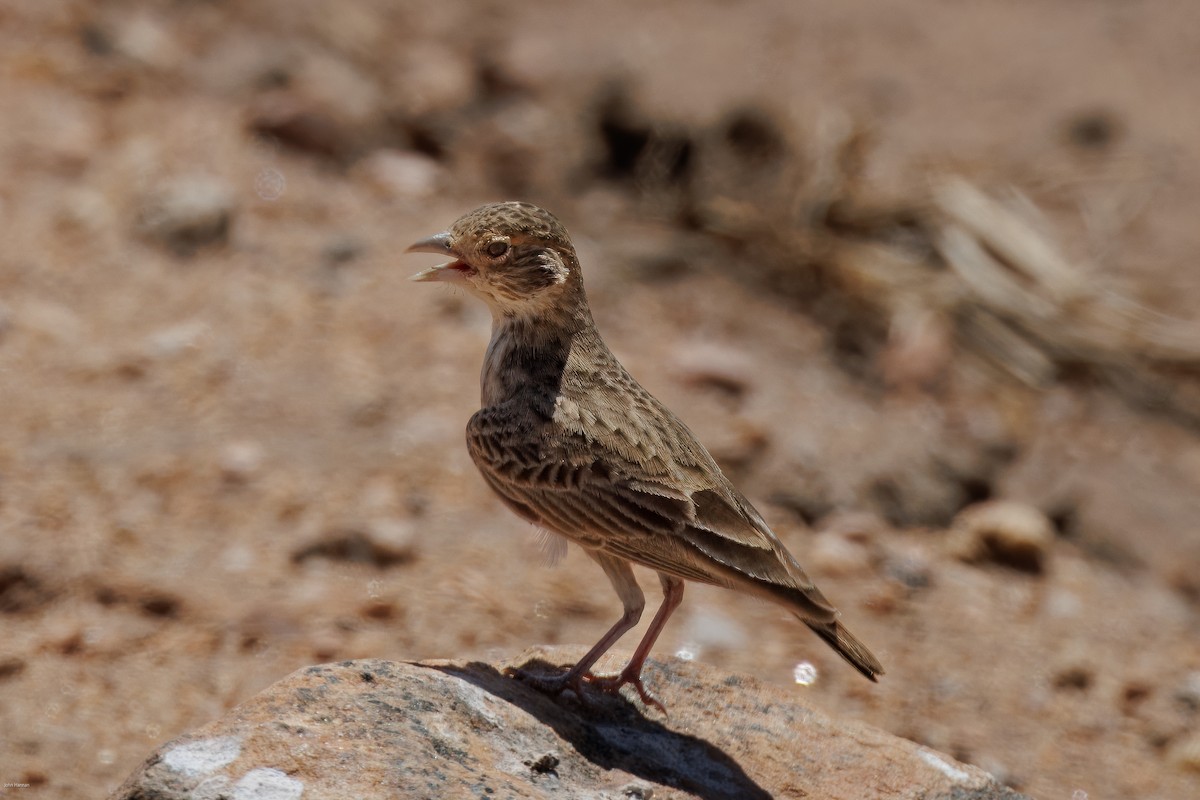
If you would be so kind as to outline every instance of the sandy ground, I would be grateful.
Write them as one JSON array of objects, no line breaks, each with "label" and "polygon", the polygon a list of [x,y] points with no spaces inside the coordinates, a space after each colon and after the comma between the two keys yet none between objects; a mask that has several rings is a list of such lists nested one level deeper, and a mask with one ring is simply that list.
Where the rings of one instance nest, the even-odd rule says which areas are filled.
[{"label": "sandy ground", "polygon": [[[462,446],[490,320],[471,298],[403,280],[429,261],[401,250],[483,201],[520,196],[556,210],[576,237],[599,327],[624,363],[698,433],[889,669],[878,687],[864,682],[781,610],[715,590],[691,588],[655,655],[694,659],[769,679],[833,714],[862,720],[950,753],[1039,798],[1195,797],[1200,788],[1200,440],[1196,426],[1137,404],[1084,373],[1033,392],[953,348],[934,388],[890,384],[879,352],[850,359],[818,307],[777,289],[749,257],[688,217],[689,192],[747,192],[751,173],[688,183],[721,141],[780,159],[774,136],[809,154],[838,126],[861,125],[870,133],[862,178],[884,199],[924,193],[933,174],[961,173],[992,189],[1014,186],[1038,202],[1061,245],[1100,282],[1163,314],[1199,319],[1200,171],[1200,10],[1192,2],[1060,3],[620,2],[597,14],[589,4],[253,3],[12,2],[0,11],[0,518],[0,796],[85,798],[113,789],[155,745],[208,720],[298,667],[331,659],[512,656],[531,643],[591,643],[620,610],[600,570],[577,552],[550,569],[532,533],[491,498]],[[991,497],[1045,512],[1056,535],[1037,547],[1040,569],[966,558],[950,523],[965,506]],[[628,165],[620,137],[647,119],[662,170]],[[794,173],[767,165],[752,180],[778,184]],[[776,185],[750,196],[774,204],[788,195]]]}]

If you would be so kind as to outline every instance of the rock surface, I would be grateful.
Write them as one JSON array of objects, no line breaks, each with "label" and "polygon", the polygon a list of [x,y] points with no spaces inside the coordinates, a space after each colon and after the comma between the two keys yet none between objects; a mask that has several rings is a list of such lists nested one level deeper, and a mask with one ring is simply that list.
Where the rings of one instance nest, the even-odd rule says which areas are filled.
[{"label": "rock surface", "polygon": [[[753,679],[689,662],[651,663],[645,676],[671,712],[668,719],[622,698],[591,694],[583,704],[572,694],[551,698],[503,674],[506,664],[442,661],[412,663],[362,659],[301,669],[202,729],[162,745],[112,796],[113,800],[235,797],[241,799],[445,797],[516,798],[704,798],[711,800],[762,798],[935,798],[1017,800],[1022,797],[977,768],[861,723],[836,721]],[[582,652],[571,647],[529,651],[517,661],[536,673],[576,659]]]}]

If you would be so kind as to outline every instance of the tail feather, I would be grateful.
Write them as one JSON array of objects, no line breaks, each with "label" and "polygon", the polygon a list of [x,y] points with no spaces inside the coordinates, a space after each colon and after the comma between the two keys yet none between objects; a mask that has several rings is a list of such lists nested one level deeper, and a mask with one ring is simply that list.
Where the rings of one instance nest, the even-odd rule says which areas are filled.
[{"label": "tail feather", "polygon": [[811,629],[862,674],[873,682],[877,682],[878,676],[884,675],[884,669],[878,660],[865,645],[836,620],[828,623],[816,623],[804,620]]}]

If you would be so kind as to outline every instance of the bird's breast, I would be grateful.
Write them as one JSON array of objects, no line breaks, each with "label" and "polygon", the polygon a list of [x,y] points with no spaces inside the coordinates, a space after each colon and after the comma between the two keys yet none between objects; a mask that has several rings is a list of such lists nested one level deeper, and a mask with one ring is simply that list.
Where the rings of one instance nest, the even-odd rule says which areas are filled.
[{"label": "bird's breast", "polygon": [[532,344],[524,337],[502,328],[494,332],[486,353],[481,373],[481,400],[483,407],[510,404],[526,407],[529,412],[550,419],[553,415],[554,402],[560,391],[563,373],[567,360],[567,349],[553,342],[540,342]]}]

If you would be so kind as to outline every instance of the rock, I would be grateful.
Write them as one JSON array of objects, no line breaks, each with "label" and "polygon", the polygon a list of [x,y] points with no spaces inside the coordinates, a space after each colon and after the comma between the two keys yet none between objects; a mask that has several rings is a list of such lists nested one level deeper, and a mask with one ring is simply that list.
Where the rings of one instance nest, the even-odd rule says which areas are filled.
[{"label": "rock", "polygon": [[403,519],[389,516],[380,516],[361,525],[330,528],[317,539],[292,551],[292,563],[302,563],[314,558],[320,558],[343,562],[369,564],[381,568],[409,563],[417,556],[416,537],[412,524]]},{"label": "rock", "polygon": [[261,473],[266,454],[264,447],[258,441],[248,440],[241,440],[228,443],[221,448],[218,459],[219,470],[224,481],[231,484],[243,484],[249,482]]},{"label": "rock", "polygon": [[388,198],[397,199],[427,199],[435,194],[449,182],[446,170],[434,159],[421,153],[381,148],[364,159],[357,170],[373,188]]},{"label": "rock", "polygon": [[970,506],[959,513],[952,524],[949,540],[949,548],[954,555],[966,561],[990,560],[1027,572],[1041,572],[1054,540],[1054,526],[1044,513],[1031,506],[1013,501],[989,501]]},{"label": "rock", "polygon": [[289,65],[283,67],[283,86],[258,97],[249,110],[249,128],[257,134],[308,154],[337,159],[351,158],[374,140],[383,114],[383,92],[373,75],[361,69],[351,60],[318,48],[303,48]]},{"label": "rock", "polygon": [[222,243],[227,240],[235,209],[234,192],[222,181],[210,176],[197,175],[176,178],[163,183],[145,200],[139,216],[138,227],[142,233],[165,244],[177,253],[188,254],[202,246]]},{"label": "rock", "polygon": [[1200,773],[1200,734],[1194,733],[1187,736],[1170,748],[1169,757],[1170,762],[1179,768],[1191,772]]},{"label": "rock", "polygon": [[355,132],[341,124],[328,109],[316,106],[290,94],[278,93],[259,99],[249,113],[248,127],[258,136],[308,154],[329,159],[343,159],[349,157],[356,147]]},{"label": "rock", "polygon": [[[860,723],[835,721],[797,701],[794,692],[691,662],[649,663],[646,678],[672,712],[668,720],[626,699],[589,693],[585,704],[570,694],[552,698],[502,673],[506,665],[459,661],[404,663],[364,659],[304,668],[232,710],[227,716],[161,746],[111,796],[112,800],[236,797],[320,800],[414,797],[577,798],[705,798],[709,800],[783,797],[1017,800],[1021,797],[975,767]],[[529,652],[520,660],[535,671],[579,658],[580,648],[556,648]]]},{"label": "rock", "polygon": [[715,343],[686,340],[676,348],[672,356],[674,370],[682,381],[690,387],[713,390],[734,399],[740,399],[755,384],[754,375],[759,372],[755,363],[746,353],[735,348]]},{"label": "rock", "polygon": [[196,319],[182,322],[157,330],[146,339],[141,351],[145,357],[153,360],[170,359],[199,348],[203,339],[211,333],[211,326],[203,320]]},{"label": "rock", "polygon": [[806,549],[805,560],[809,567],[819,575],[842,576],[867,573],[871,570],[873,555],[870,548],[863,542],[837,532],[824,532],[815,536]]},{"label": "rock", "polygon": [[1200,671],[1191,671],[1173,694],[1175,700],[1183,707],[1192,712],[1200,710]]}]

